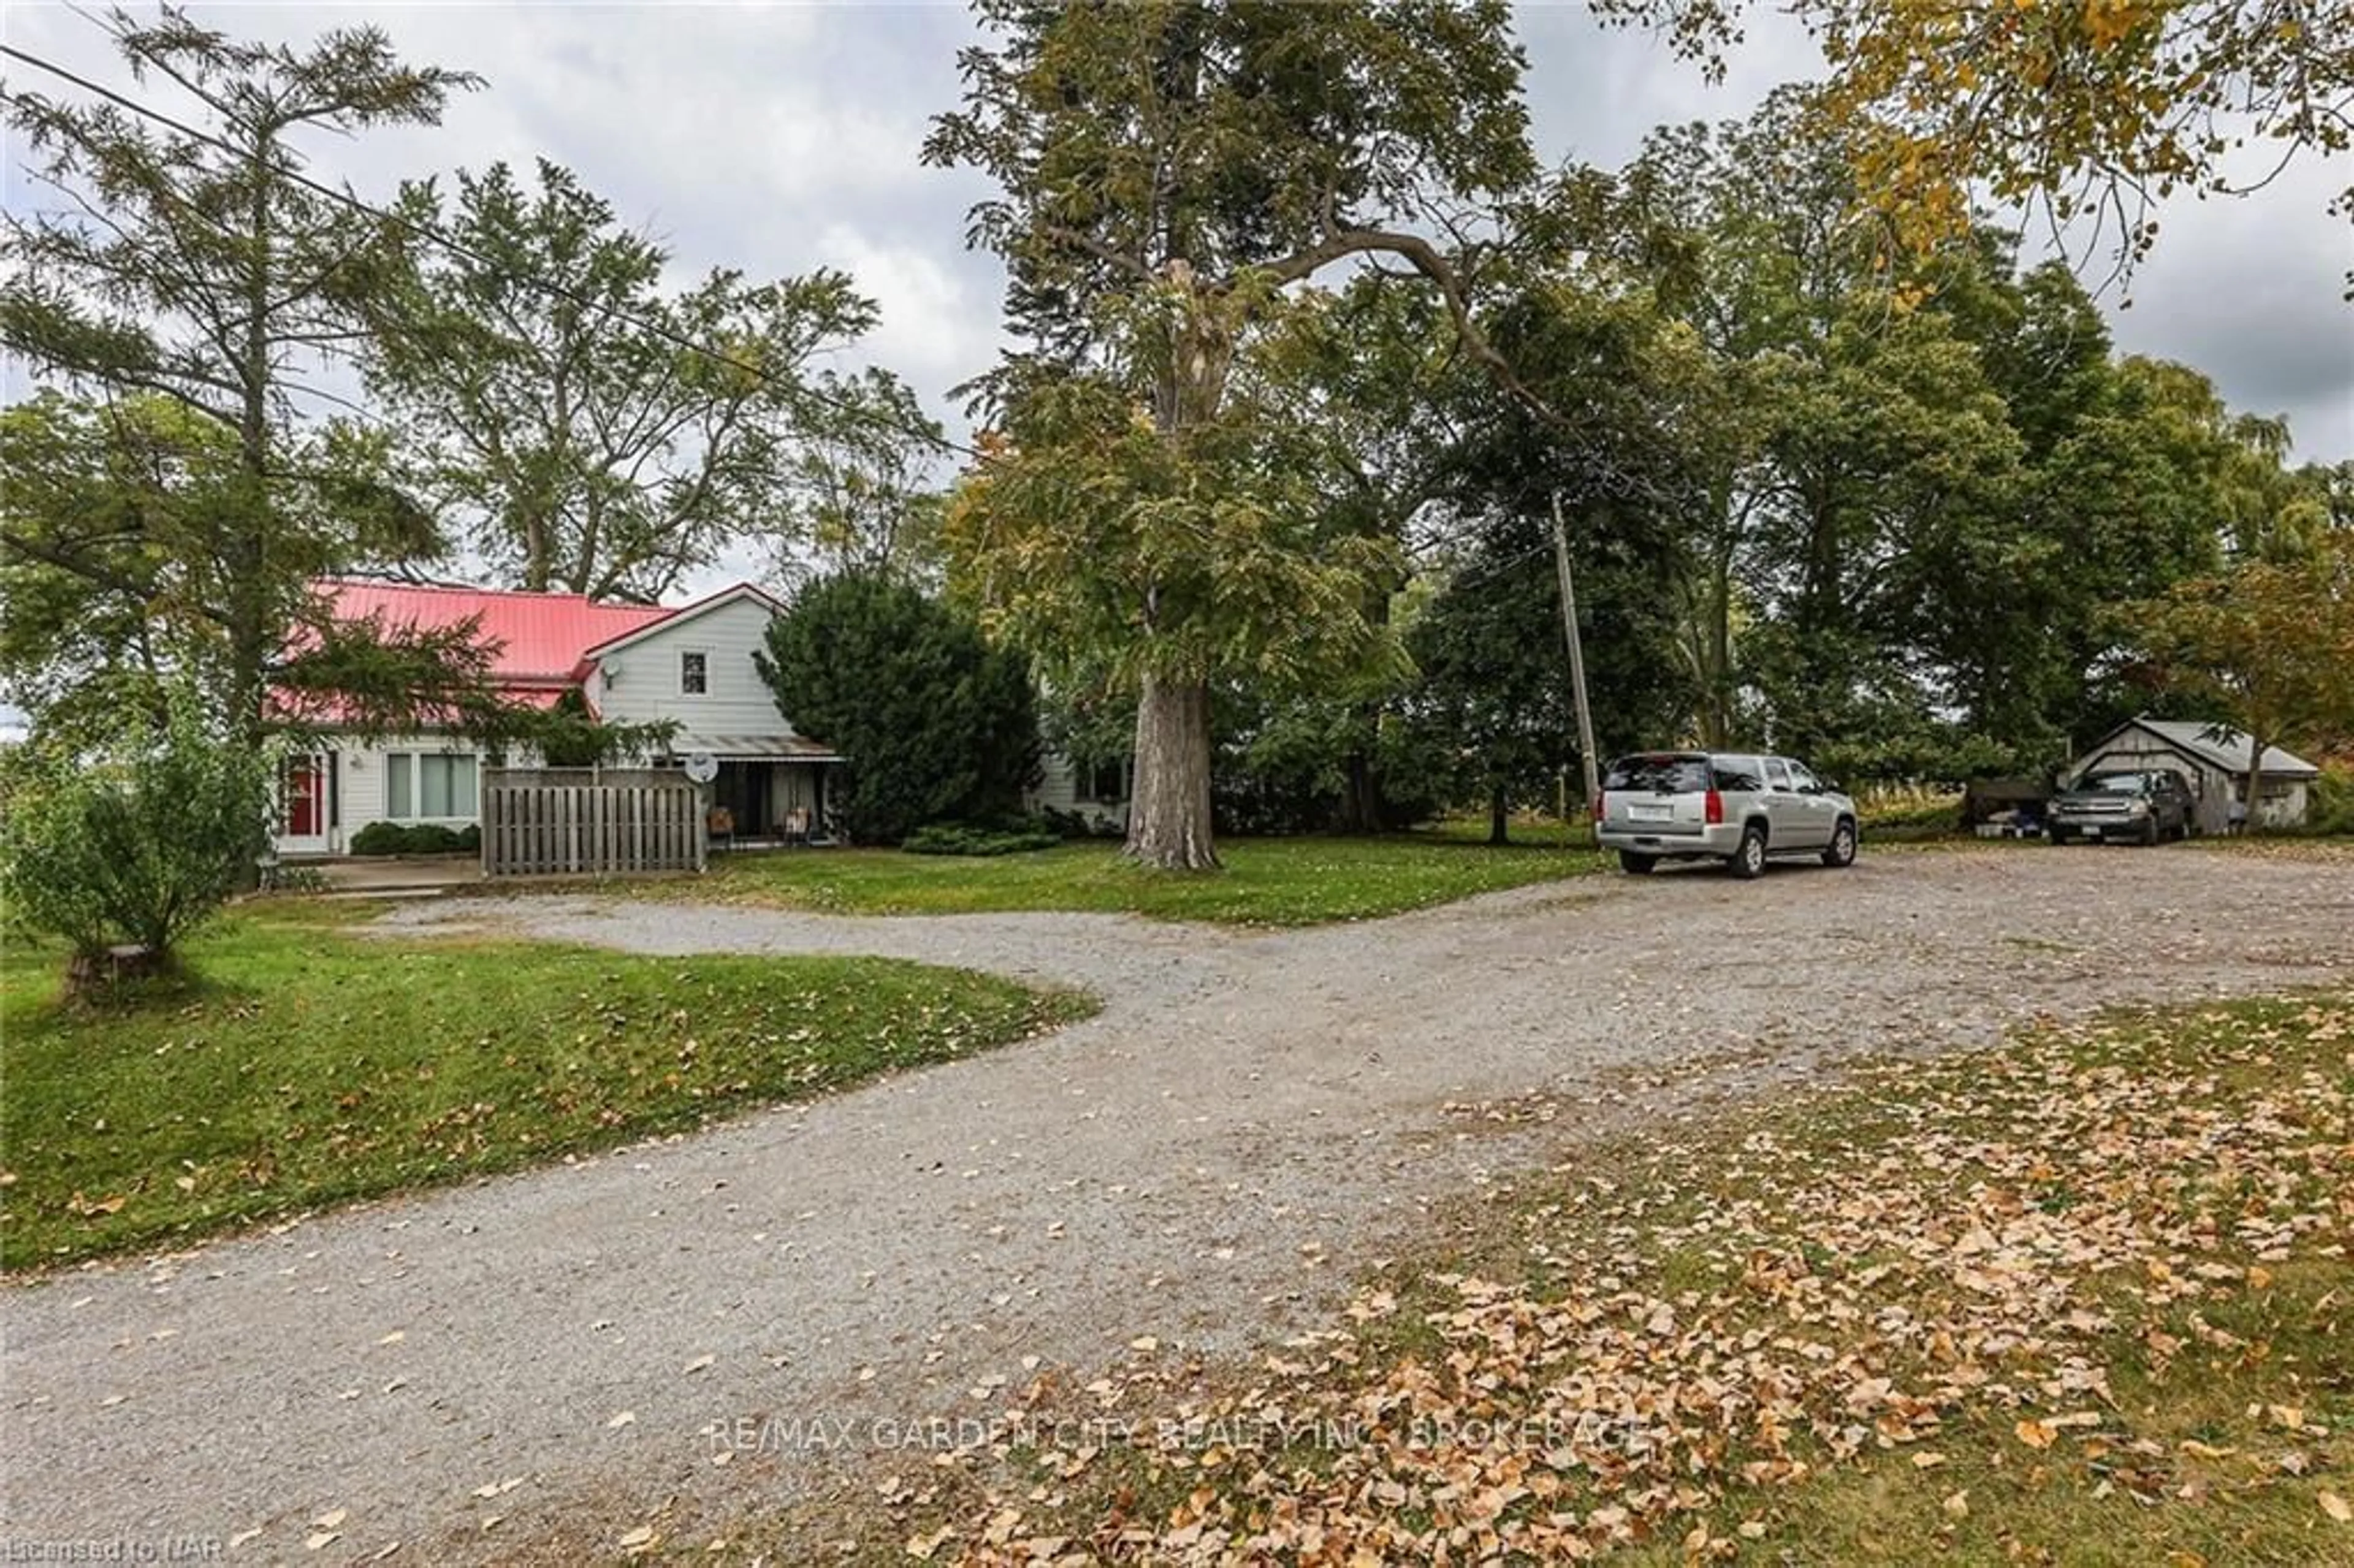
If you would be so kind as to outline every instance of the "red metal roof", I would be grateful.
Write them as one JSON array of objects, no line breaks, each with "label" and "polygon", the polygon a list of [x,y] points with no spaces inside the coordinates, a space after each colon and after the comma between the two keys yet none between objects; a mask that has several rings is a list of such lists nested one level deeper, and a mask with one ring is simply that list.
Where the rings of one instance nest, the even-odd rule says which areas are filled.
[{"label": "red metal roof", "polygon": [[599,603],[580,595],[490,590],[328,578],[313,585],[332,601],[338,620],[360,620],[377,615],[387,628],[441,629],[480,617],[479,639],[494,649],[491,675],[504,688],[571,685],[585,652],[678,613],[660,607]]}]

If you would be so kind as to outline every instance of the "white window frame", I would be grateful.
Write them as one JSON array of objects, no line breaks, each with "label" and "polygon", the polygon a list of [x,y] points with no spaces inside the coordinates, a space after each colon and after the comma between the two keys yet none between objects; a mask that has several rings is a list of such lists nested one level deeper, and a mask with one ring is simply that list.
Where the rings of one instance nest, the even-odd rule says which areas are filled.
[{"label": "white window frame", "polygon": [[[708,649],[693,648],[679,650],[678,673],[678,694],[684,696],[702,696],[710,694],[712,661]],[[687,662],[691,659],[701,660],[701,689],[691,689],[687,683]]]},{"label": "white window frame", "polygon": [[[382,762],[386,780],[382,820],[405,823],[469,823],[480,821],[483,756],[478,752],[450,749],[424,751],[411,749],[384,753]],[[429,815],[423,811],[425,787],[425,763],[431,758],[451,763],[461,760],[472,764],[472,809],[462,814]],[[407,799],[400,812],[394,810],[393,783],[396,773],[401,774]]]},{"label": "white window frame", "polygon": [[[1122,757],[1117,759],[1075,768],[1074,803],[1112,806],[1122,804],[1132,799],[1132,758]],[[1098,793],[1096,789],[1105,769],[1115,770],[1118,793],[1108,796]]]}]

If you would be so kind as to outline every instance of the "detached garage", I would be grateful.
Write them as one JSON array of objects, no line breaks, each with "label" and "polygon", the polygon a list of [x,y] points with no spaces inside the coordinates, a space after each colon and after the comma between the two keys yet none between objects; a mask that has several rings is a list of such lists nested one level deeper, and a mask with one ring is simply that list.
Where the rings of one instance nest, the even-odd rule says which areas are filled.
[{"label": "detached garage", "polygon": [[[2122,726],[2075,758],[2064,772],[2069,783],[2093,772],[2170,768],[2188,779],[2198,802],[2197,820],[2202,832],[2226,832],[2232,822],[2232,803],[2241,796],[2253,743],[2244,732],[2194,722],[2138,717]],[[2319,768],[2275,747],[2266,747],[2259,773],[2257,797],[2246,814],[2251,824],[2272,827],[2295,827],[2305,821],[2309,787]]]}]

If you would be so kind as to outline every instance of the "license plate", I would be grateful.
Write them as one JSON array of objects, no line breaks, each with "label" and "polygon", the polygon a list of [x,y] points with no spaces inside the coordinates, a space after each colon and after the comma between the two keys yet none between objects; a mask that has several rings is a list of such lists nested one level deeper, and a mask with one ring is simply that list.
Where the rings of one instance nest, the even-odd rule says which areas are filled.
[{"label": "license plate", "polygon": [[2097,826],[2088,826],[2083,830],[2084,837],[2089,841],[2098,841],[2102,838],[2104,830]]},{"label": "license plate", "polygon": [[1629,814],[1633,820],[1649,821],[1663,821],[1672,820],[1673,808],[1670,805],[1636,803],[1629,806]]}]

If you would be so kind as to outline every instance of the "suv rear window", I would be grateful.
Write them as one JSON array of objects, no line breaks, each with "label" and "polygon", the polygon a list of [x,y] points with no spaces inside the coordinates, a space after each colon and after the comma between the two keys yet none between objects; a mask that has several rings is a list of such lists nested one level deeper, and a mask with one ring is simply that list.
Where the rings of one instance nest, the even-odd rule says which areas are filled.
[{"label": "suv rear window", "polygon": [[1743,757],[1721,757],[1714,759],[1715,788],[1727,792],[1762,792],[1766,789],[1767,779],[1778,774],[1777,787],[1787,783],[1787,773],[1780,764],[1771,759]]},{"label": "suv rear window", "polygon": [[1670,793],[1702,793],[1712,788],[1709,765],[1703,758],[1668,755],[1628,757],[1613,762],[1603,784],[1604,790]]}]

